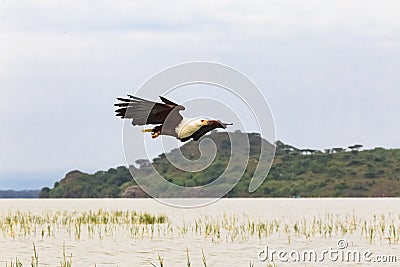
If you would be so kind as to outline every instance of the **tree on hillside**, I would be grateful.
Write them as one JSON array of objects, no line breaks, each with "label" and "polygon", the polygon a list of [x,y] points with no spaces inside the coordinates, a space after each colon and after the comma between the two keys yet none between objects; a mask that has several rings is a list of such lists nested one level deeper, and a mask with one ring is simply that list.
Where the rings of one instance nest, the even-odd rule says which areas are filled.
[{"label": "tree on hillside", "polygon": [[147,167],[151,165],[150,161],[146,159],[139,159],[134,162],[139,165],[139,168],[143,168]]},{"label": "tree on hillside", "polygon": [[356,144],[348,147],[351,151],[357,151],[362,147],[364,146],[360,144]]},{"label": "tree on hillside", "polygon": [[338,147],[336,148],[332,148],[332,152],[334,153],[338,153],[345,152],[345,149],[343,148]]}]

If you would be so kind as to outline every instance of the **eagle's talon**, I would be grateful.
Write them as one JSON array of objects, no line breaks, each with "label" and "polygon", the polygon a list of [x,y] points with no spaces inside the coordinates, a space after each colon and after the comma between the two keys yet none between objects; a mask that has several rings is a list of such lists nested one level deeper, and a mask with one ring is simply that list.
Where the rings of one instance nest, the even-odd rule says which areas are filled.
[{"label": "eagle's talon", "polygon": [[160,134],[160,132],[153,132],[151,136],[153,139],[158,137]]}]

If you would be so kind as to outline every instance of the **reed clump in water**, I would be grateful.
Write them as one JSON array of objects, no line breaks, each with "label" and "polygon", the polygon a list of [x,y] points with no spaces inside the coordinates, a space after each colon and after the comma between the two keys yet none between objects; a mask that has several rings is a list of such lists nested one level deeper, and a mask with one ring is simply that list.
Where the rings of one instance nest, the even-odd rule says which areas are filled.
[{"label": "reed clump in water", "polygon": [[[378,215],[374,214],[369,218],[358,217],[354,214],[338,214],[328,213],[311,217],[295,218],[276,218],[268,220],[250,217],[245,214],[212,216],[204,215],[187,222],[172,223],[165,215],[154,215],[147,213],[139,213],[134,211],[106,210],[99,209],[80,212],[55,211],[36,214],[18,211],[0,214],[0,235],[5,239],[17,239],[30,240],[31,238],[44,240],[61,236],[64,239],[69,237],[77,241],[87,239],[101,239],[125,236],[132,239],[175,238],[201,238],[205,241],[218,242],[234,242],[257,241],[261,243],[265,241],[274,240],[290,243],[294,241],[309,242],[314,239],[344,237],[348,238],[355,237],[371,244],[375,243],[384,244],[399,244],[400,240],[399,234],[400,230],[400,215],[386,214]],[[62,266],[67,267],[72,266],[72,257],[64,254]],[[39,263],[35,245],[31,266],[37,267]],[[8,262],[6,266],[22,266],[20,261],[16,257],[15,261]],[[205,255],[203,253],[203,263],[206,267]],[[187,252],[188,264],[191,264]]]},{"label": "reed clump in water", "polygon": [[[154,267],[166,267],[164,264],[164,260],[159,254],[158,257],[158,262],[159,266],[158,266],[153,263],[149,263]],[[188,248],[186,248],[186,266],[188,267],[192,267]],[[203,249],[202,251],[202,263],[203,267],[207,267],[208,266],[207,264],[205,254]],[[268,262],[266,266],[267,267],[276,267],[278,266],[274,263],[276,262]],[[250,260],[249,266],[252,267],[254,267],[254,262],[253,264]]]},{"label": "reed clump in water", "polygon": [[[60,263],[60,266],[63,267],[72,267],[72,252],[68,258],[66,255],[65,248],[65,244],[63,244],[62,259]],[[33,267],[39,267],[39,257],[37,252],[35,243],[33,243],[33,254],[30,266]],[[23,265],[21,261],[16,256],[15,261],[6,262],[6,267],[23,267]]]},{"label": "reed clump in water", "polygon": [[98,209],[79,212],[54,211],[37,214],[17,211],[0,215],[0,233],[4,238],[21,239],[38,238],[52,238],[61,233],[77,240],[84,237],[92,239],[96,238],[101,239],[123,234],[134,239],[151,238],[182,238],[189,235],[203,236],[204,238],[213,242],[226,242],[245,241],[255,238],[262,241],[274,235],[285,238],[289,244],[295,238],[304,238],[307,242],[315,238],[327,238],[349,236],[357,233],[371,244],[378,241],[382,243],[399,244],[400,238],[400,217],[391,214],[383,215],[374,215],[369,219],[360,218],[354,214],[336,215],[329,213],[308,218],[292,219],[283,218],[279,219],[263,220],[252,218],[244,214],[240,215],[224,215],[215,217],[204,215],[188,223],[172,224],[164,214],[156,215],[145,213],[139,213],[135,211],[107,210]]},{"label": "reed clump in water", "polygon": [[[245,215],[241,216],[233,215],[229,216],[225,215],[215,218],[208,216],[204,216],[195,220],[191,227],[192,233],[203,236],[213,242],[224,242],[245,241],[255,237],[261,241],[276,234],[280,237],[284,236],[289,244],[295,238],[303,238],[307,241],[311,241],[315,238],[326,238],[350,236],[357,234],[357,233],[371,244],[378,241],[382,243],[387,242],[390,244],[399,244],[400,216],[395,217],[391,214],[385,215],[373,215],[371,219],[360,218],[353,214],[339,215],[335,215],[330,212],[324,215],[305,218],[288,220],[286,219],[258,220]],[[187,225],[184,231],[179,234],[183,236],[187,234]],[[182,229],[178,228],[178,231]]]},{"label": "reed clump in water", "polygon": [[101,239],[107,236],[112,236],[119,227],[129,231],[132,237],[142,237],[146,235],[154,235],[154,226],[168,223],[168,218],[164,215],[155,215],[148,213],[139,213],[135,211],[107,210],[100,209],[95,211],[90,210],[82,212],[52,211],[45,212],[38,214],[33,214],[29,212],[23,212],[17,211],[0,215],[0,232],[4,237],[11,238],[28,239],[32,237],[41,237],[42,239],[50,237],[55,237],[59,231],[65,231],[70,237],[74,236],[77,240],[81,239],[83,233],[87,234],[88,238],[93,238],[97,237]]}]

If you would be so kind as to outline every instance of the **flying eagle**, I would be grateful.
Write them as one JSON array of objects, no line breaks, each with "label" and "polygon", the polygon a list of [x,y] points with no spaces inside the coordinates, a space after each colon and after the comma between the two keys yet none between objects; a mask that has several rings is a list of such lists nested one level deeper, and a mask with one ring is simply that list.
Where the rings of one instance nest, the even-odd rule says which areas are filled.
[{"label": "flying eagle", "polygon": [[185,107],[177,104],[161,96],[160,97],[163,103],[158,103],[150,101],[130,95],[127,96],[130,98],[116,98],[119,102],[113,105],[118,107],[115,114],[123,119],[132,119],[132,125],[157,125],[152,128],[144,129],[143,132],[151,132],[152,138],[156,138],[161,135],[167,135],[175,137],[183,142],[187,141],[191,138],[196,141],[201,137],[214,129],[219,128],[225,129],[228,125],[233,125],[230,123],[223,123],[219,120],[209,120],[202,118],[195,118],[193,119],[183,118],[179,112],[186,109]]}]

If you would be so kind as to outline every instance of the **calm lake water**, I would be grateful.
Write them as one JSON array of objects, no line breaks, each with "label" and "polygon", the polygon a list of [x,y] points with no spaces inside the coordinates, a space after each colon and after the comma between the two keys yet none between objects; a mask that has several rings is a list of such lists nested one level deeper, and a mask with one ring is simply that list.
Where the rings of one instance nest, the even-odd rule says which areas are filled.
[{"label": "calm lake water", "polygon": [[[356,199],[223,199],[205,207],[190,209],[183,209],[171,207],[150,199],[4,199],[0,200],[0,216],[18,211],[36,214],[59,211],[80,212],[91,210],[132,210],[157,214],[163,213],[170,219],[168,224],[157,226],[153,235],[145,234],[139,237],[132,237],[126,228],[116,226],[111,233],[106,231],[90,236],[84,226],[79,240],[72,232],[57,229],[53,235],[43,237],[39,234],[19,235],[12,236],[6,231],[0,229],[1,246],[0,251],[0,267],[18,257],[25,266],[30,266],[34,242],[39,256],[39,266],[59,266],[62,259],[63,244],[67,255],[72,254],[72,266],[149,266],[153,263],[158,266],[158,255],[164,259],[164,267],[187,266],[186,249],[188,249],[192,266],[204,266],[202,260],[202,250],[206,258],[207,266],[250,266],[250,262],[256,266],[268,266],[267,261],[259,260],[274,250],[281,250],[288,253],[279,259],[276,254],[272,255],[277,266],[399,266],[400,258],[400,245],[395,240],[396,234],[392,231],[400,231],[400,199],[386,198]],[[343,262],[335,254],[335,249],[340,254],[349,250],[373,253],[366,256],[367,263],[363,258],[358,262]],[[267,221],[270,227],[279,225],[277,230],[266,236],[259,237],[257,233],[251,234],[246,227],[250,227],[253,221],[256,225]],[[306,250],[314,250],[320,260],[324,250],[328,251],[321,262],[307,261],[293,262],[297,254],[302,254]],[[225,229],[206,235],[206,228],[196,232],[195,227],[202,224],[209,225],[224,224]],[[354,231],[339,231],[345,228],[341,223],[353,220],[357,226]],[[396,256],[397,263],[377,263],[378,260],[394,261],[388,256]],[[334,229],[330,235],[326,233],[326,226],[332,222]],[[325,234],[321,234],[321,221],[325,226]],[[375,224],[375,230],[370,229]]]}]

